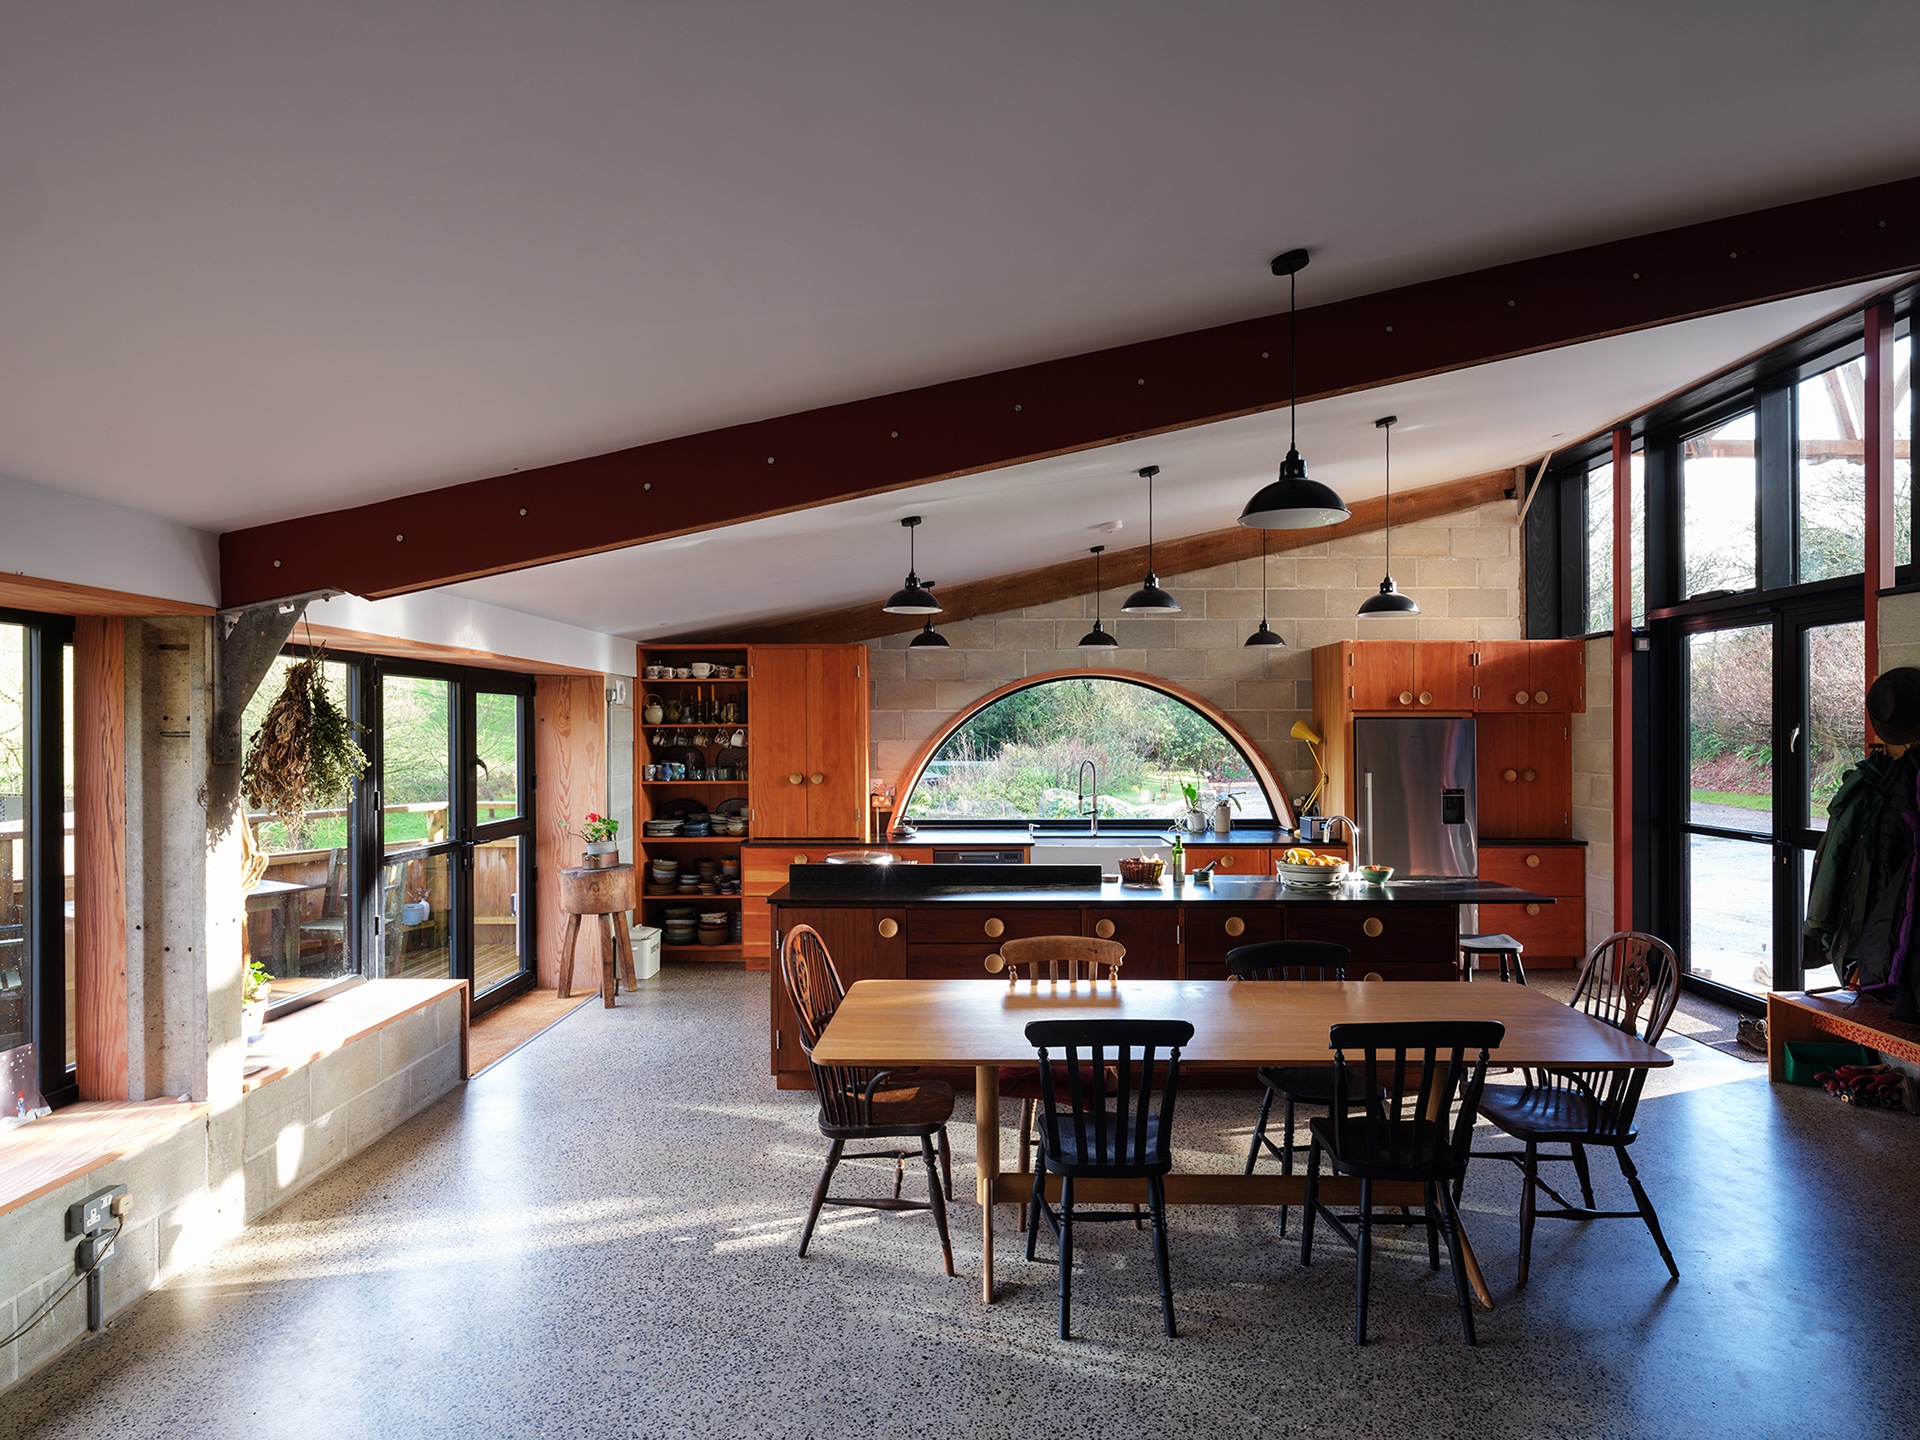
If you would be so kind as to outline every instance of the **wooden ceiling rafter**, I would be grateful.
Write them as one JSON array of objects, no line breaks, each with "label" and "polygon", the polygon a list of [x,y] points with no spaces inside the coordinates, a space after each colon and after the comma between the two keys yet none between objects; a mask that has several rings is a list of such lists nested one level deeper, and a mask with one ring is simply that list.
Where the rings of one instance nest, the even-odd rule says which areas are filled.
[{"label": "wooden ceiling rafter", "polygon": [[[927,617],[940,625],[1037,606],[1092,592],[1095,569],[1092,557],[1086,556],[1013,574],[938,587],[943,611],[938,617],[893,615],[879,609],[879,600],[789,619],[743,631],[711,631],[676,638],[676,642],[755,644],[792,643],[816,644],[851,643],[919,630]],[[1403,492],[1395,497],[1394,524],[1402,525],[1459,512],[1512,495],[1515,472],[1504,469]],[[1178,575],[1260,556],[1260,530],[1235,526],[1154,545],[1154,561],[1171,589]],[[1353,502],[1351,519],[1335,526],[1312,530],[1266,531],[1272,555],[1385,528],[1384,496]],[[1103,553],[1100,568],[1111,590],[1126,591],[1146,568],[1147,546]]]},{"label": "wooden ceiling rafter", "polygon": [[[1273,410],[1287,403],[1286,313],[1268,316],[632,447],[619,451],[234,531],[220,537],[224,604],[232,607],[326,587],[381,598]],[[1309,402],[1920,269],[1920,176],[1911,179],[1461,274],[1301,309],[1299,399]]]}]

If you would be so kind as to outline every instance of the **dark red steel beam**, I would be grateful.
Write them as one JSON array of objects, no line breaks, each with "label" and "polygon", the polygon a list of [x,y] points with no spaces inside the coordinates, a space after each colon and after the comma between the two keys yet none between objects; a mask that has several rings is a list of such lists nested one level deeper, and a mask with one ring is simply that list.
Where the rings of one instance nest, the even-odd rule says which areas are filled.
[{"label": "dark red steel beam", "polygon": [[[329,587],[377,598],[1161,433],[1271,409],[1286,403],[1286,317],[1279,314],[643,445],[616,452],[227,533],[221,539],[223,603],[233,606]],[[1301,399],[1313,400],[1920,269],[1920,177],[1898,182],[1440,279],[1301,310],[1299,315]]]}]

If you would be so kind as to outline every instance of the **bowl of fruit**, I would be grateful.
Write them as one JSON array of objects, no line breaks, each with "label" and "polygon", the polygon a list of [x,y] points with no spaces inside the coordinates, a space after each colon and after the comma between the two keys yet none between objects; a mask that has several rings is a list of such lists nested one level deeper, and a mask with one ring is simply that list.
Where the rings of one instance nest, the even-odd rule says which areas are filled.
[{"label": "bowl of fruit", "polygon": [[1296,846],[1283,851],[1275,860],[1275,873],[1282,884],[1289,886],[1330,888],[1344,883],[1348,867],[1343,859]]}]

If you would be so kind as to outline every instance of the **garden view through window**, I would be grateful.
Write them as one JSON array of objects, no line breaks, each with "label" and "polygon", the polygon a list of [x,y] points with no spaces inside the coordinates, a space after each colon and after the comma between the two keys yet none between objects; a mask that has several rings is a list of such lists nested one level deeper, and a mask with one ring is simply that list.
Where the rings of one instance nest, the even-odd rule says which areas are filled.
[{"label": "garden view through window", "polygon": [[1101,819],[1171,821],[1184,815],[1188,807],[1184,786],[1191,785],[1209,809],[1218,794],[1231,795],[1236,820],[1270,822],[1273,810],[1243,751],[1217,724],[1183,701],[1141,683],[1106,677],[1068,677],[1040,682],[983,705],[952,732],[929,760],[903,806],[908,819],[977,821],[1070,818],[1076,814],[1083,761],[1092,760],[1097,771]]}]

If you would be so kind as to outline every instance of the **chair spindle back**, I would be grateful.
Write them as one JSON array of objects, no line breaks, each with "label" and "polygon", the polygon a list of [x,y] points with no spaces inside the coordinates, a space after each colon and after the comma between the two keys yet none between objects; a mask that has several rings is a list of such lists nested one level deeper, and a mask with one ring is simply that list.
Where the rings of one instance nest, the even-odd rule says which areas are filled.
[{"label": "chair spindle back", "polygon": [[1097,985],[1104,967],[1110,983],[1116,982],[1126,955],[1126,947],[1119,941],[1091,937],[1060,935],[1019,938],[1005,941],[996,953],[988,955],[983,963],[990,974],[1005,971],[1010,987],[1023,978],[1030,983],[1067,981],[1071,985],[1083,977]]},{"label": "chair spindle back", "polygon": [[[1586,959],[1570,1005],[1595,1019],[1656,1046],[1676,1006],[1679,987],[1678,962],[1671,947],[1654,935],[1631,931],[1614,933],[1598,943]],[[1590,1103],[1594,1132],[1605,1136],[1630,1133],[1648,1072],[1643,1066],[1625,1070],[1591,1071],[1529,1070],[1528,1083],[1539,1088],[1566,1090],[1583,1096]]]},{"label": "chair spindle back", "polygon": [[[1047,1147],[1055,1153],[1070,1147],[1083,1163],[1095,1161],[1113,1171],[1165,1169],[1169,1161],[1168,1142],[1176,1099],[1181,1048],[1193,1038],[1193,1025],[1181,1020],[1059,1020],[1029,1022],[1024,1032],[1039,1054]],[[1160,1090],[1155,1092],[1156,1072],[1160,1074]],[[1163,1065],[1158,1051],[1167,1051]]]},{"label": "chair spindle back", "polygon": [[1345,967],[1351,956],[1349,947],[1331,942],[1309,941],[1271,941],[1237,947],[1226,954],[1226,963],[1230,980],[1341,981],[1345,979]]},{"label": "chair spindle back", "polygon": [[846,993],[821,936],[811,926],[795,925],[785,933],[781,949],[781,973],[797,1019],[800,1044],[809,1061],[821,1107],[821,1117],[825,1124],[851,1126],[871,1124],[870,1081],[883,1072],[867,1067],[823,1066],[813,1061],[813,1050]]},{"label": "chair spindle back", "polygon": [[1367,1154],[1397,1169],[1454,1175],[1465,1168],[1489,1054],[1504,1037],[1504,1025],[1496,1021],[1418,1021],[1335,1024],[1330,1028],[1329,1043],[1335,1054],[1333,1119],[1337,1124],[1358,1110],[1364,1118],[1364,1144]]}]

